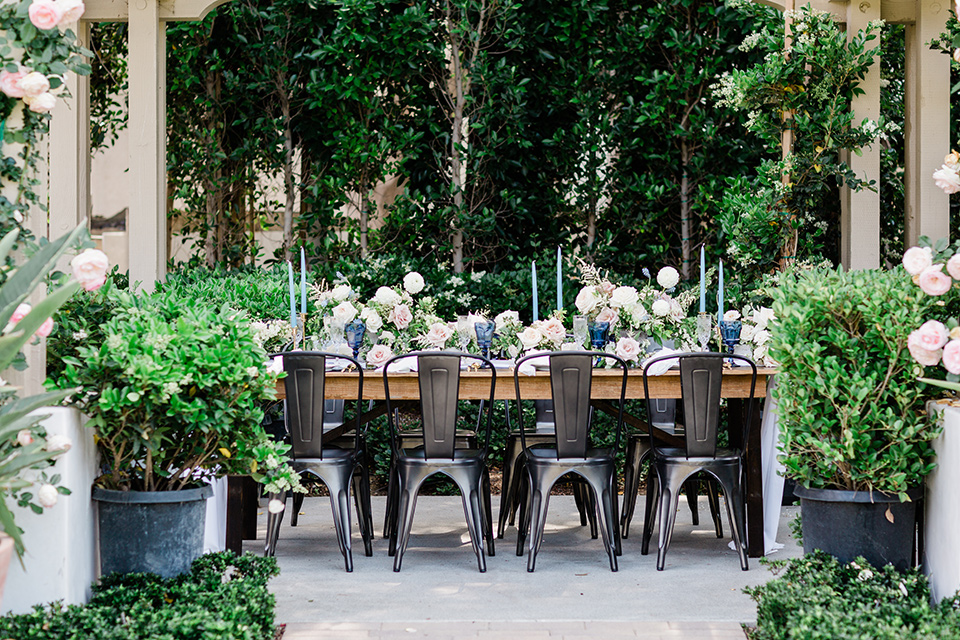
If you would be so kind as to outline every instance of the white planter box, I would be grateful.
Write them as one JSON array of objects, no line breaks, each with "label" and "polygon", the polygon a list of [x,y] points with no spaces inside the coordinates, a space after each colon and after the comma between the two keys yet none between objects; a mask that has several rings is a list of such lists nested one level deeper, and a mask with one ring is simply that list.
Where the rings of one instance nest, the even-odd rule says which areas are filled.
[{"label": "white planter box", "polygon": [[933,597],[938,601],[955,593],[960,587],[960,408],[931,402],[927,406],[932,420],[941,415],[943,422],[943,432],[933,443],[936,454],[937,467],[926,481],[925,503],[923,568],[929,579]]},{"label": "white planter box", "polygon": [[90,496],[92,484],[97,471],[96,454],[92,431],[83,426],[85,420],[76,409],[57,407],[43,409],[37,412],[50,415],[43,424],[49,434],[62,434],[70,438],[73,447],[47,472],[61,474],[61,484],[71,490],[71,496],[61,496],[57,504],[40,515],[13,505],[17,524],[22,528],[26,552],[23,559],[24,567],[14,558],[11,563],[2,602],[2,612],[27,613],[33,605],[61,600],[68,604],[83,603],[89,599],[91,583],[96,579],[95,512]]}]

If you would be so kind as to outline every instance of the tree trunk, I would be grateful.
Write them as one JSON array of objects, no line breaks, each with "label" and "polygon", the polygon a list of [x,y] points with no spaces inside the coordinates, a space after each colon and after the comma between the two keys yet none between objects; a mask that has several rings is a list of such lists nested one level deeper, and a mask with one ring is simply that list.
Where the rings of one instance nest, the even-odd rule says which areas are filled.
[{"label": "tree trunk", "polygon": [[464,239],[461,217],[463,213],[464,201],[463,195],[466,181],[466,174],[462,156],[462,135],[466,102],[466,93],[469,89],[467,72],[462,65],[460,40],[453,22],[452,10],[449,0],[445,4],[447,27],[451,48],[451,85],[453,106],[450,154],[450,169],[454,211],[451,222],[452,232],[451,236],[453,269],[455,273],[462,273],[464,269],[463,243]]},{"label": "tree trunk", "polygon": [[296,192],[294,178],[294,148],[291,121],[290,96],[283,87],[282,79],[278,79],[277,83],[281,109],[284,125],[284,177],[285,199],[283,214],[284,247],[283,256],[284,261],[291,261],[293,242],[293,218]]},{"label": "tree trunk", "polygon": [[683,138],[681,142],[681,157],[682,169],[680,189],[681,251],[681,272],[684,280],[689,280],[692,276],[691,270],[692,244],[691,206],[690,205],[691,193],[688,169],[692,154],[687,139]]}]

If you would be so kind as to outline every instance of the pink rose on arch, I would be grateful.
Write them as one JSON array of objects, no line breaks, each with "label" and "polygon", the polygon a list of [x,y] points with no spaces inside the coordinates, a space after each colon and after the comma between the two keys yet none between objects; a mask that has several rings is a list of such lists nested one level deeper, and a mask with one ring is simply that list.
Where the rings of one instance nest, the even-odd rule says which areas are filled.
[{"label": "pink rose on arch", "polygon": [[54,321],[52,317],[46,319],[41,325],[38,329],[35,334],[36,336],[45,337],[49,336],[54,326]]},{"label": "pink rose on arch", "polygon": [[932,175],[936,185],[949,195],[960,191],[960,176],[957,171],[950,168],[945,165]]},{"label": "pink rose on arch", "polygon": [[74,277],[79,281],[86,291],[92,291],[97,289],[105,283],[107,270],[109,266],[109,259],[102,251],[94,249],[87,249],[72,259],[70,264],[73,270]]},{"label": "pink rose on arch", "polygon": [[952,279],[946,274],[942,273],[943,267],[942,263],[926,268],[920,275],[918,281],[919,286],[924,293],[934,296],[939,296],[948,292],[952,285]]},{"label": "pink rose on arch", "polygon": [[53,110],[56,105],[56,98],[51,92],[46,92],[34,97],[26,96],[23,99],[28,106],[30,110],[36,113],[48,113]]},{"label": "pink rose on arch", "polygon": [[57,0],[63,13],[60,25],[75,22],[79,20],[85,10],[85,6],[82,0]]},{"label": "pink rose on arch", "polygon": [[24,71],[10,72],[5,70],[0,72],[0,91],[6,95],[13,98],[23,98],[25,94],[24,89],[20,86],[20,82],[25,75]]},{"label": "pink rose on arch", "polygon": [[45,74],[34,71],[30,71],[20,80],[19,85],[25,94],[24,98],[34,98],[50,91],[50,82]]},{"label": "pink rose on arch", "polygon": [[942,348],[947,342],[949,338],[947,329],[943,323],[935,320],[931,320],[926,322],[908,336],[908,344],[914,344],[926,350],[931,351]]},{"label": "pink rose on arch", "polygon": [[598,322],[609,322],[612,329],[615,326],[618,320],[618,312],[610,307],[606,307],[597,315],[596,320]]},{"label": "pink rose on arch", "polygon": [[21,320],[30,312],[32,308],[30,304],[26,303],[21,303],[15,310],[11,317],[9,322],[9,326],[14,326]]},{"label": "pink rose on arch", "polygon": [[53,0],[34,0],[29,8],[28,12],[31,23],[38,29],[43,30],[49,30],[57,27],[63,18],[63,11],[59,4]]},{"label": "pink rose on arch", "polygon": [[911,275],[917,276],[933,264],[931,248],[927,247],[922,248],[915,246],[907,250],[904,254],[902,259],[902,263],[907,272]]},{"label": "pink rose on arch", "polygon": [[366,355],[366,363],[371,366],[378,367],[382,366],[394,355],[388,346],[381,344],[375,344]]},{"label": "pink rose on arch", "polygon": [[943,365],[951,374],[960,375],[960,340],[953,339],[949,341],[944,347],[942,353],[942,361]]},{"label": "pink rose on arch", "polygon": [[946,265],[947,271],[951,277],[955,280],[960,280],[960,252],[951,257],[948,261]]},{"label": "pink rose on arch", "polygon": [[911,355],[915,361],[924,366],[933,366],[938,364],[942,354],[942,350],[939,349],[932,351],[924,349],[917,344],[908,341],[908,348]]},{"label": "pink rose on arch", "polygon": [[412,313],[408,305],[404,304],[399,304],[392,308],[388,317],[388,321],[394,324],[398,329],[402,330],[407,328],[413,319]]}]

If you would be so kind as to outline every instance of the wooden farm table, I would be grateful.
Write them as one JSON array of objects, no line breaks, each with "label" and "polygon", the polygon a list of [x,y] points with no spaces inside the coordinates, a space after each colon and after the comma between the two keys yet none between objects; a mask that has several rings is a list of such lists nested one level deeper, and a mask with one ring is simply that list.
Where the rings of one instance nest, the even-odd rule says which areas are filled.
[{"label": "wooden farm table", "polygon": [[[768,383],[777,370],[770,368],[759,368],[754,396],[757,400],[749,429],[748,443],[738,442],[739,434],[731,434],[731,445],[745,447],[748,552],[751,557],[760,557],[764,553],[761,451],[761,431],[762,401],[765,397]],[[724,372],[722,396],[728,399],[728,407],[733,423],[744,421],[750,389],[750,368],[726,368]],[[608,401],[620,398],[621,371],[614,369],[596,369],[593,373],[591,396],[597,409],[615,414],[615,406]],[[239,551],[241,530],[248,533],[257,526],[248,519],[241,526],[240,503],[249,503],[253,498],[240,499],[241,488],[237,487],[229,493],[233,499],[228,501],[227,546]],[[356,399],[358,376],[356,372],[327,372],[325,383],[325,397],[329,399]],[[466,400],[481,400],[489,398],[489,371],[462,371],[460,385],[460,398]],[[651,398],[679,398],[681,394],[679,369],[672,369],[662,375],[649,377],[648,383]],[[419,400],[417,373],[389,373],[391,401]],[[549,372],[539,370],[533,375],[520,375],[521,396],[525,399],[550,399]],[[364,375],[363,396],[365,400],[385,400],[382,372],[366,371]],[[512,369],[497,369],[496,398],[500,400],[516,400]],[[626,399],[644,399],[642,370],[632,369],[628,371]],[[365,422],[386,414],[383,402],[374,407],[360,418]],[[625,413],[624,420],[629,425],[646,432],[647,424],[635,416]],[[678,444],[676,437],[658,430],[657,437],[668,443]],[[325,434],[325,438],[338,438],[346,424]],[[286,396],[283,380],[278,382],[278,399]]]}]

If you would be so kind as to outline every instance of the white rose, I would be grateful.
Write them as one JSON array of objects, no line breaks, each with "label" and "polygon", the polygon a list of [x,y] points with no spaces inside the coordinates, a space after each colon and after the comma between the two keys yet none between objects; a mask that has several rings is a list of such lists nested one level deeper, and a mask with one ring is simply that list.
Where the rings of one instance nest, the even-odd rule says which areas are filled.
[{"label": "white rose", "polygon": [[764,345],[769,341],[770,337],[770,331],[763,329],[756,332],[753,337],[753,342],[757,345]]},{"label": "white rose", "polygon": [[540,342],[543,338],[543,334],[533,326],[525,328],[522,332],[518,334],[521,343],[525,349],[532,349],[539,345]]},{"label": "white rose", "polygon": [[588,286],[581,289],[576,298],[575,305],[581,314],[585,315],[596,309],[600,301],[600,297],[597,293],[596,287],[592,286]]},{"label": "white rose", "polygon": [[398,329],[402,330],[407,328],[413,319],[412,313],[408,306],[404,304],[398,304],[389,312],[388,321],[394,324]]},{"label": "white rose", "polygon": [[632,338],[628,337],[624,337],[617,340],[615,354],[627,361],[633,360],[635,361],[638,359],[641,349],[639,342]]},{"label": "white rose", "polygon": [[330,297],[339,302],[346,301],[351,294],[352,290],[350,286],[346,284],[341,284],[334,287],[330,293]]},{"label": "white rose", "polygon": [[396,339],[395,334],[389,331],[384,331],[380,333],[379,338],[382,343],[388,344],[392,344],[395,339]]},{"label": "white rose", "polygon": [[[936,171],[932,176],[937,186],[943,190],[946,194],[952,194],[960,191],[960,176],[957,171],[951,169],[945,165]],[[20,81],[22,86],[25,79]]]},{"label": "white rose", "polygon": [[[60,434],[55,434],[47,437],[45,449],[49,452],[57,451],[66,452],[71,448],[72,442],[68,436]],[[54,457],[55,460],[60,457],[61,454]]]},{"label": "white rose", "polygon": [[634,287],[626,286],[621,286],[614,290],[611,296],[610,303],[613,308],[625,308],[635,304],[638,302],[639,298],[638,292]]},{"label": "white rose", "polygon": [[27,446],[33,442],[33,436],[32,432],[28,429],[23,429],[18,432],[16,440],[17,444],[21,446]]},{"label": "white rose", "polygon": [[729,322],[733,322],[741,319],[741,315],[740,312],[734,309],[730,309],[723,314],[723,320]]},{"label": "white rose", "polygon": [[63,16],[60,23],[61,25],[78,21],[86,8],[82,0],[57,0],[63,12]]},{"label": "white rose", "polygon": [[664,267],[658,272],[657,279],[658,284],[665,289],[671,289],[679,283],[680,277],[678,271],[672,267]]},{"label": "white rose", "polygon": [[742,328],[740,339],[743,343],[751,342],[758,329],[756,325],[745,324]]},{"label": "white rose", "polygon": [[425,285],[423,277],[417,272],[410,272],[403,277],[403,285],[406,291],[414,295],[422,291]]},{"label": "white rose", "polygon": [[279,374],[283,372],[283,357],[278,355],[271,359],[270,363],[267,366],[267,372],[273,374]]},{"label": "white rose", "polygon": [[278,514],[282,512],[285,508],[285,503],[277,499],[271,499],[268,503],[267,510],[272,514]]},{"label": "white rose", "polygon": [[495,317],[495,322],[498,327],[503,327],[512,324],[519,324],[519,314],[515,311],[509,310],[501,313]]},{"label": "white rose", "polygon": [[385,306],[391,307],[397,305],[401,300],[401,296],[391,288],[387,287],[380,287],[376,292],[374,297],[377,302]]},{"label": "white rose", "polygon": [[49,508],[54,506],[58,500],[58,492],[56,487],[51,484],[43,484],[39,489],[37,493],[37,498],[39,503],[42,507]]},{"label": "white rose", "polygon": [[911,275],[917,276],[933,264],[932,253],[931,248],[927,247],[922,248],[916,246],[907,250],[904,254],[902,259],[902,263],[907,272]]},{"label": "white rose", "polygon": [[485,323],[487,321],[485,317],[481,315],[471,313],[468,315],[467,320],[468,325],[472,328],[474,327],[476,323],[481,322]]},{"label": "white rose", "polygon": [[357,310],[350,302],[344,301],[337,305],[332,312],[334,319],[339,322],[346,323],[351,321],[357,317]]},{"label": "white rose", "polygon": [[641,304],[637,303],[624,308],[624,310],[629,314],[630,320],[632,325],[636,326],[642,323],[647,318],[647,313],[644,307]]},{"label": "white rose", "polygon": [[519,348],[515,345],[509,345],[507,350],[510,358],[514,359],[518,356],[520,352]]},{"label": "white rose", "polygon": [[48,78],[42,73],[36,71],[32,71],[20,79],[19,85],[24,93],[25,103],[27,98],[35,98],[50,91],[50,84]]},{"label": "white rose", "polygon": [[453,336],[453,330],[447,324],[440,322],[431,324],[428,334],[423,338],[427,343],[437,348],[443,348],[448,340]]},{"label": "white rose", "polygon": [[109,267],[109,260],[104,252],[94,249],[87,249],[73,258],[70,263],[75,277],[87,291],[96,290],[105,283],[107,271]]},{"label": "white rose", "polygon": [[670,312],[670,303],[665,300],[659,299],[654,301],[651,307],[652,312],[655,316],[662,317],[668,315]]},{"label": "white rose", "polygon": [[377,367],[381,366],[394,355],[389,347],[383,344],[375,344],[366,355],[366,363],[371,366]]},{"label": "white rose", "polygon": [[677,300],[673,299],[670,302],[671,309],[670,314],[673,319],[679,321],[683,320],[686,316],[686,313]]},{"label": "white rose", "polygon": [[46,92],[34,97],[25,96],[23,100],[28,106],[31,111],[37,113],[48,113],[54,109],[56,105],[56,98],[51,92]]},{"label": "white rose", "polygon": [[775,317],[773,310],[771,308],[763,307],[753,312],[753,321],[757,326],[758,329],[764,329]]},{"label": "white rose", "polygon": [[538,328],[541,333],[550,341],[559,344],[566,336],[566,331],[561,321],[554,318],[543,322]]},{"label": "white rose", "polygon": [[377,332],[383,327],[383,321],[379,314],[371,307],[365,307],[361,312],[360,317],[365,323],[368,329],[373,332]]}]

